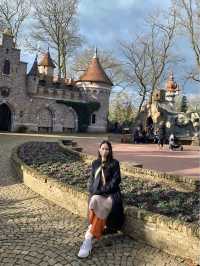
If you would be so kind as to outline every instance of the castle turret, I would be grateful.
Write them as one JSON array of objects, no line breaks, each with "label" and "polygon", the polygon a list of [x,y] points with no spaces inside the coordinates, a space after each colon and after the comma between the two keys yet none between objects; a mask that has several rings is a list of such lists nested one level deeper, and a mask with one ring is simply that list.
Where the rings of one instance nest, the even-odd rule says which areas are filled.
[{"label": "castle turret", "polygon": [[179,87],[175,81],[174,82],[174,77],[173,72],[171,72],[169,77],[166,83],[166,100],[172,103],[174,103],[175,96],[179,94]]},{"label": "castle turret", "polygon": [[112,82],[107,75],[102,67],[97,54],[97,50],[96,48],[95,54],[92,59],[86,71],[80,77],[76,82],[76,85],[83,88],[83,89],[89,96],[87,100],[90,101],[96,101],[101,103],[100,109],[91,115],[90,126],[88,127],[88,131],[93,131],[91,132],[100,131],[105,132],[107,129],[107,122],[109,107],[109,98],[111,90],[113,84]]},{"label": "castle turret", "polygon": [[46,54],[45,53],[38,65],[39,72],[44,78],[46,77],[50,79],[53,79],[55,64],[53,62],[52,58],[51,58],[49,50],[48,51]]},{"label": "castle turret", "polygon": [[28,74],[28,76],[32,76],[35,77],[39,75],[38,66],[38,61],[37,60],[38,56],[36,55],[34,62]]},{"label": "castle turret", "polygon": [[106,85],[107,86],[111,87],[114,85],[108,77],[101,65],[97,54],[97,48],[95,52],[95,53],[87,69],[84,73],[79,79],[78,82],[91,82],[102,83]]},{"label": "castle turret", "polygon": [[10,29],[5,29],[3,33],[3,35],[2,46],[7,49],[10,49],[15,48],[14,35],[13,37],[12,33]]},{"label": "castle turret", "polygon": [[27,76],[27,82],[28,92],[32,94],[38,93],[37,92],[38,82],[39,78],[38,63],[37,58],[37,54],[34,61],[34,62]]}]

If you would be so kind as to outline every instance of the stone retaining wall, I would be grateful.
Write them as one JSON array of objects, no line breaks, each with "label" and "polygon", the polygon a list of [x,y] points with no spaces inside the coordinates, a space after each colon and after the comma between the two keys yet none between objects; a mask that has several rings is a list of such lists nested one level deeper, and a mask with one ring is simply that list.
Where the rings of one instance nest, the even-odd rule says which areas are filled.
[{"label": "stone retaining wall", "polygon": [[[138,241],[145,241],[146,243],[163,250],[167,253],[191,259],[196,263],[200,264],[200,227],[196,224],[187,223],[158,214],[155,214],[145,210],[134,207],[125,207],[125,213],[126,219],[122,231],[126,234]],[[87,218],[87,198],[88,196],[86,192],[79,191],[77,187],[73,187],[58,181],[45,175],[42,175],[22,162],[17,153],[18,148],[14,148],[12,153],[11,162],[19,177],[22,182],[36,192],[60,206],[65,208],[70,211],[83,217]]]},{"label": "stone retaining wall", "polygon": [[148,211],[139,209],[135,207],[126,207],[126,218],[123,230],[124,233],[135,239],[144,241],[150,245],[158,248],[170,254],[178,256],[185,258],[189,258],[199,265],[200,263],[200,227],[196,224],[188,223],[162,215],[153,213]]},{"label": "stone retaining wall", "polygon": [[25,164],[18,156],[17,153],[18,148],[14,148],[12,152],[11,161],[12,165],[15,170],[18,177],[22,182],[33,190],[49,200],[64,208],[65,208],[74,213],[83,217],[87,217],[87,202],[88,196],[87,192],[78,191],[78,188],[74,189],[73,187],[46,175],[43,175],[39,173],[34,169]]}]

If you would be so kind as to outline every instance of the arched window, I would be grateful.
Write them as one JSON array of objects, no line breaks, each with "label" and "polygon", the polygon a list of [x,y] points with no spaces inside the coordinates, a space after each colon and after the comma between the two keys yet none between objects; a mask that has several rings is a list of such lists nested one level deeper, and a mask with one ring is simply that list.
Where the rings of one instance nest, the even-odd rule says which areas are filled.
[{"label": "arched window", "polygon": [[10,63],[8,59],[6,59],[4,63],[3,72],[3,74],[9,75],[10,73]]},{"label": "arched window", "polygon": [[96,122],[96,115],[94,114],[92,114],[92,116],[91,120],[92,124],[95,124]]}]

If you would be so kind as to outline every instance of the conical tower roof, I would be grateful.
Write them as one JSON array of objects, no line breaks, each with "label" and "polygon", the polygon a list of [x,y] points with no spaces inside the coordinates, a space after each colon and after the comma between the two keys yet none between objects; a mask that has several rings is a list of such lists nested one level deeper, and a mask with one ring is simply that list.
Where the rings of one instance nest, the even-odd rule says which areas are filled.
[{"label": "conical tower roof", "polygon": [[37,57],[39,56],[36,55],[34,62],[28,74],[30,76],[37,76],[39,73],[38,68],[38,64]]},{"label": "conical tower roof", "polygon": [[87,69],[83,75],[81,76],[80,77],[78,81],[88,82],[99,82],[104,83],[108,85],[113,86],[113,84],[111,80],[108,77],[101,65],[99,59],[97,55],[97,51],[96,51],[94,56]]},{"label": "conical tower roof", "polygon": [[174,80],[174,76],[172,70],[171,72],[168,79],[166,83],[166,88],[168,92],[175,92],[176,91],[178,86],[177,85],[177,84]]},{"label": "conical tower roof", "polygon": [[51,67],[55,68],[55,66],[51,57],[49,51],[48,52],[44,54],[41,60],[38,65],[38,66],[42,66]]}]

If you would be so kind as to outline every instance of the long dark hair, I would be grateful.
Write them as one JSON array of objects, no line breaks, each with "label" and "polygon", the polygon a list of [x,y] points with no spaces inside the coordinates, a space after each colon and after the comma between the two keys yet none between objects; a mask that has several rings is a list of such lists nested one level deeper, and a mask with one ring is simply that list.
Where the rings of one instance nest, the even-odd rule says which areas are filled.
[{"label": "long dark hair", "polygon": [[[107,161],[108,163],[112,161],[113,157],[113,155],[112,146],[110,142],[106,140],[104,140],[100,143],[99,147],[100,149],[103,144],[107,144],[109,148],[109,152],[107,156]],[[100,153],[98,149],[98,159],[102,160],[100,159],[102,159]]]}]

